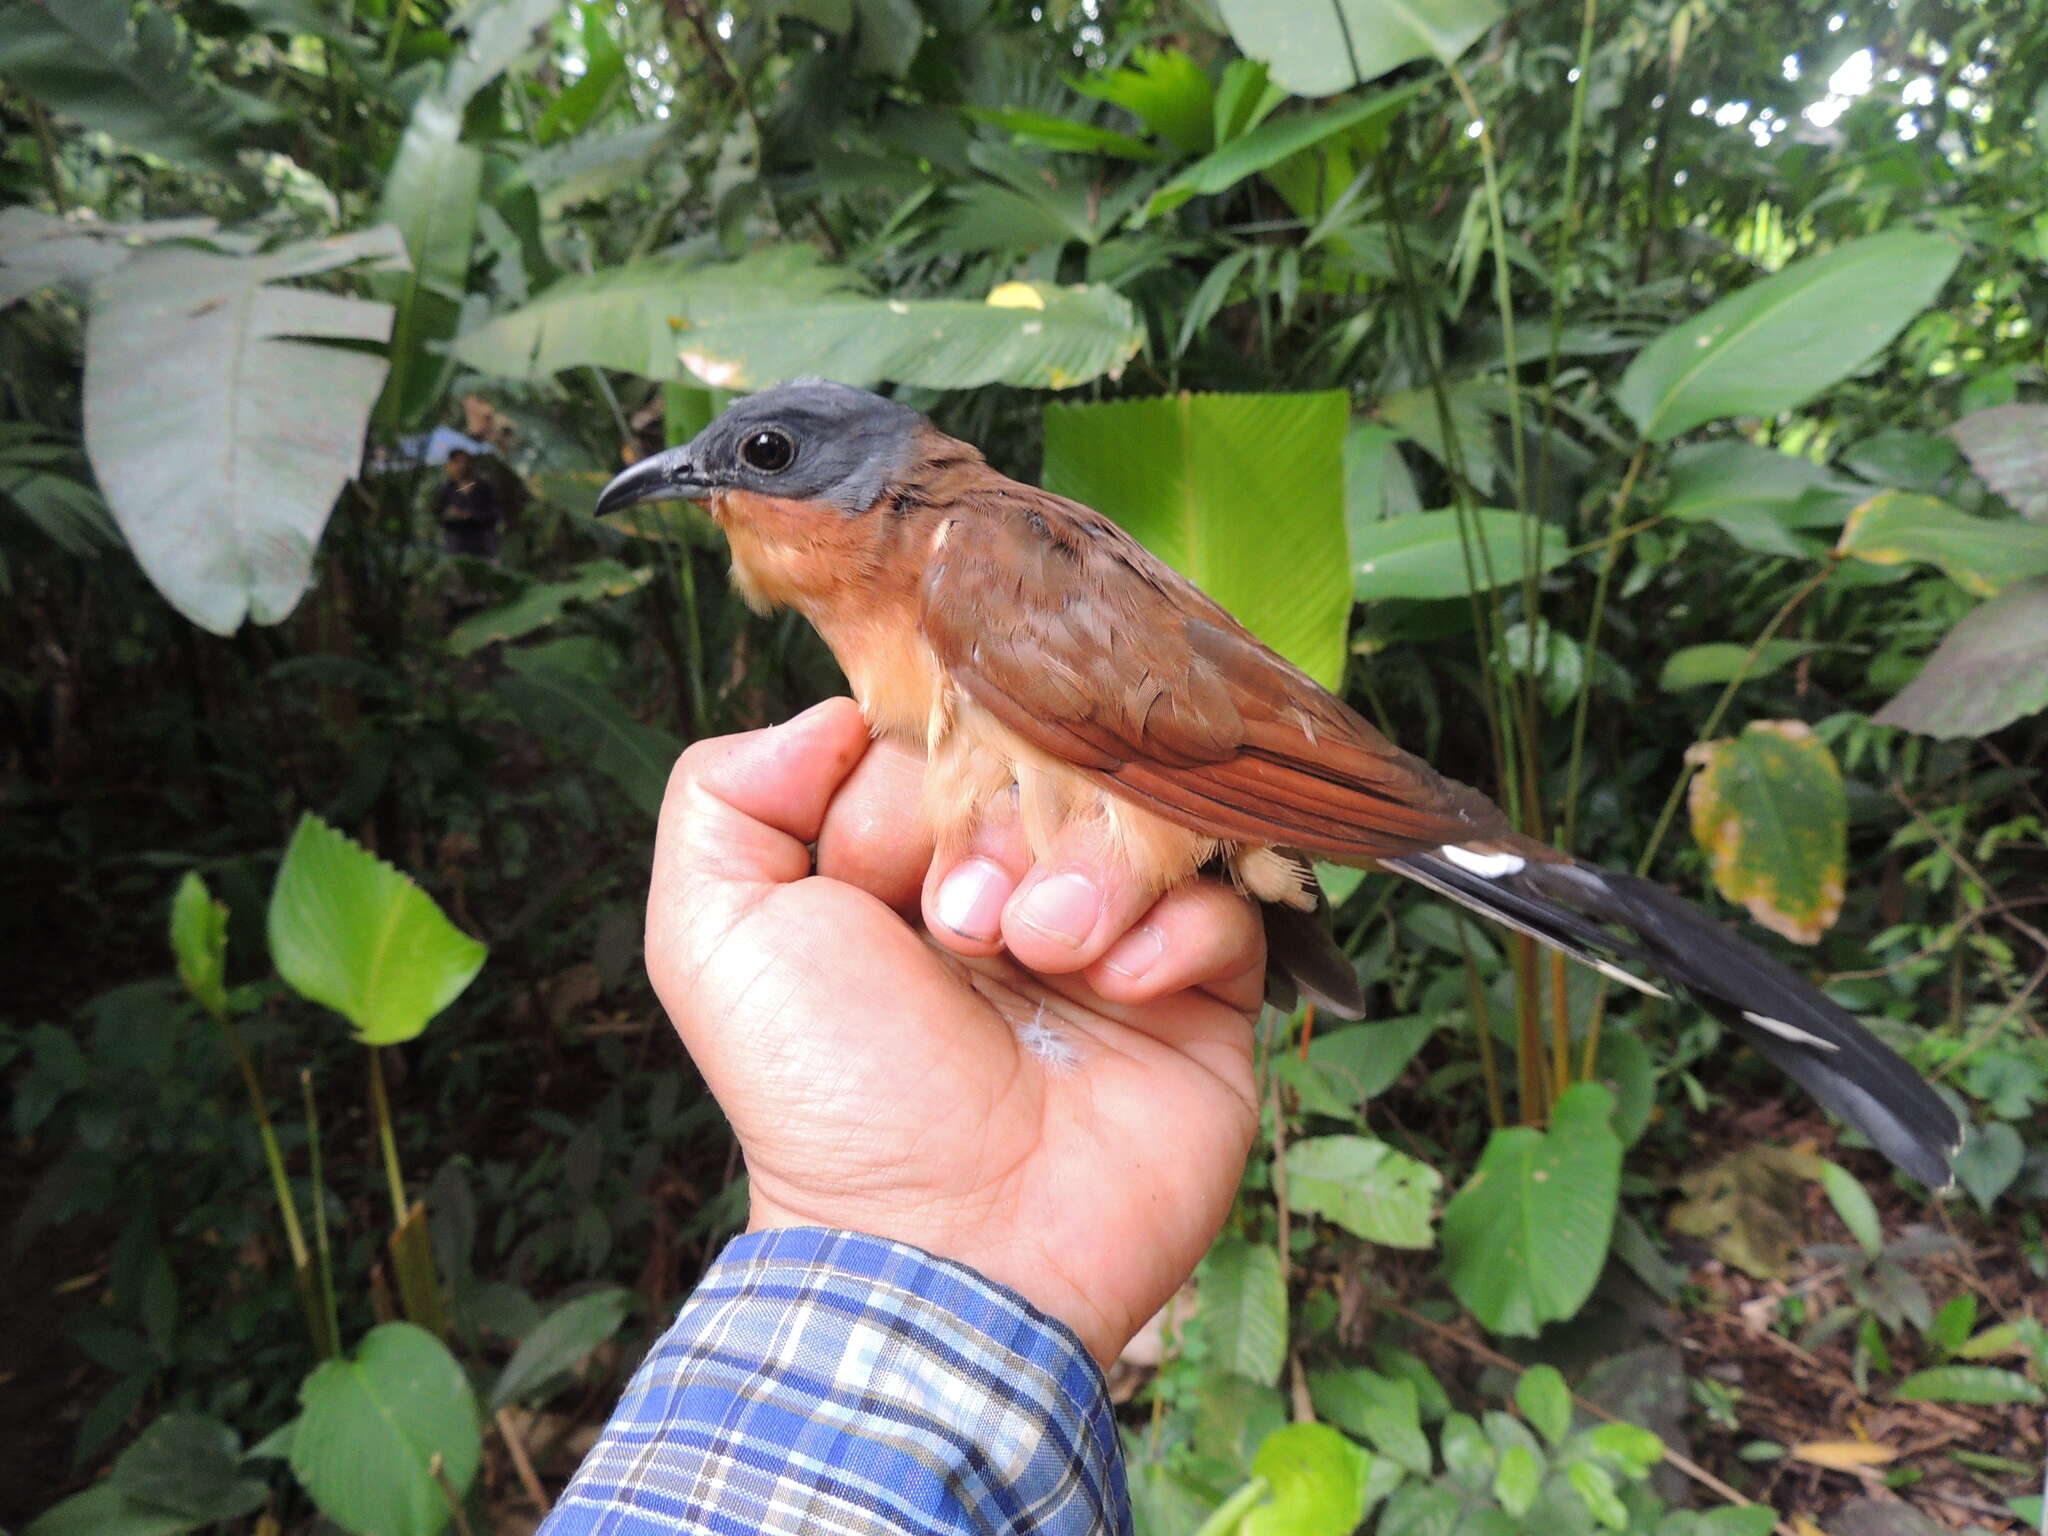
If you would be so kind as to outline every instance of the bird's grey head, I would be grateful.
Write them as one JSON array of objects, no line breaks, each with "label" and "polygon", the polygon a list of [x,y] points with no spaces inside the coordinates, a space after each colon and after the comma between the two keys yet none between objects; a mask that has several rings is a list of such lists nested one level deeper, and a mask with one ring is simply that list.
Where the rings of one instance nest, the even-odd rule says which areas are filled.
[{"label": "bird's grey head", "polygon": [[725,490],[743,490],[787,500],[825,503],[850,516],[868,510],[908,462],[923,417],[913,409],[864,390],[816,378],[786,383],[736,402],[687,444],[643,459],[615,478],[601,494],[596,510],[599,515],[641,502],[705,498]]}]

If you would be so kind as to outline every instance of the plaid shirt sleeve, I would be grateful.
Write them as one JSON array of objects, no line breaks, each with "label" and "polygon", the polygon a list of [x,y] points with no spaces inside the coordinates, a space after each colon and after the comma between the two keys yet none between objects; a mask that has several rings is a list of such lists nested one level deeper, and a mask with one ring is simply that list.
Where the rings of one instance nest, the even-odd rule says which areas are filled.
[{"label": "plaid shirt sleeve", "polygon": [[1017,1295],[966,1268],[904,1244],[855,1233],[801,1227],[749,1234],[727,1246],[640,1369],[539,1536],[895,1536],[899,1533],[1018,1533],[1022,1536],[1126,1535],[1132,1528],[1119,1446],[1103,1376],[1075,1335]]}]

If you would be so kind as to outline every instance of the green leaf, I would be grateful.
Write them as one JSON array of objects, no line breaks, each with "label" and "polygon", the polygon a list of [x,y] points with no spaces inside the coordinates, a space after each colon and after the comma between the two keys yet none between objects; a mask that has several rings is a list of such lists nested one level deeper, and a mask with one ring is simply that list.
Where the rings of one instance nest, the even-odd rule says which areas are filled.
[{"label": "green leaf", "polygon": [[1999,1196],[2009,1189],[2020,1173],[2026,1150],[2019,1131],[2001,1120],[1969,1128],[1963,1145],[1952,1160],[1956,1177],[1987,1214]]},{"label": "green leaf", "polygon": [[1429,1444],[1421,1426],[1417,1389],[1413,1381],[1393,1378],[1357,1367],[1315,1371],[1309,1377],[1311,1400],[1317,1414],[1350,1434],[1366,1440],[1377,1451],[1418,1476],[1429,1477],[1434,1469]]},{"label": "green leaf", "polygon": [[1540,1491],[1543,1471],[1540,1457],[1526,1445],[1513,1445],[1504,1450],[1495,1473],[1493,1487],[1494,1496],[1508,1514],[1518,1520],[1527,1515]]},{"label": "green leaf", "polygon": [[1446,1278],[1462,1303],[1491,1331],[1530,1337],[1546,1323],[1572,1316],[1590,1293],[1606,1257],[1618,1195],[1621,1143],[1610,1128],[1613,1097],[1598,1084],[1581,1083],[1568,1090],[1557,1103],[1548,1132],[1519,1126],[1494,1132],[1471,1179],[1445,1209],[1442,1228]]},{"label": "green leaf", "polygon": [[281,864],[269,907],[268,933],[273,962],[288,984],[304,996],[344,1014],[365,1044],[382,1045],[412,1039],[465,989],[484,963],[486,947],[457,929],[414,881],[310,813],[302,817]]},{"label": "green leaf", "polygon": [[23,1528],[19,1536],[177,1536],[214,1522],[134,1502],[105,1480],[53,1506]]},{"label": "green leaf", "polygon": [[1248,1536],[1349,1536],[1364,1515],[1366,1468],[1370,1459],[1335,1430],[1318,1423],[1295,1423],[1271,1432],[1260,1444],[1251,1471],[1271,1484],[1272,1499],[1252,1509],[1238,1529]]},{"label": "green leaf", "polygon": [[1666,1456],[1666,1448],[1661,1438],[1648,1429],[1633,1423],[1619,1422],[1598,1425],[1589,1432],[1588,1443],[1595,1452],[1618,1465],[1632,1479],[1641,1479]]},{"label": "green leaf", "polygon": [[568,210],[609,195],[642,179],[650,161],[675,131],[668,121],[658,121],[613,133],[586,133],[529,156],[521,162],[517,178],[535,191],[542,215],[549,220],[562,218]]},{"label": "green leaf", "polygon": [[1981,736],[2048,707],[2048,579],[2037,578],[2010,587],[1962,619],[1933,652],[1916,678],[1872,718],[1880,725],[1902,727],[1942,739]]},{"label": "green leaf", "polygon": [[528,1397],[576,1365],[617,1331],[634,1304],[634,1292],[615,1287],[584,1294],[557,1307],[522,1341],[492,1389],[489,1406],[491,1412]]},{"label": "green leaf", "polygon": [[1424,1015],[1406,1018],[1381,1020],[1318,1033],[1308,1048],[1308,1063],[1342,1094],[1350,1110],[1381,1093],[1393,1084],[1438,1026],[1438,1017]]},{"label": "green leaf", "polygon": [[447,643],[454,655],[468,655],[488,644],[518,638],[556,622],[572,602],[589,602],[633,593],[646,586],[654,576],[654,567],[630,568],[614,560],[603,558],[579,563],[574,576],[561,582],[536,582],[512,600],[471,616],[451,630]]},{"label": "green leaf", "polygon": [[476,230],[483,171],[482,151],[461,143],[462,108],[430,93],[416,103],[383,186],[378,219],[398,230],[410,257],[410,270],[378,284],[378,295],[394,304],[390,375],[376,414],[389,431],[418,425],[439,399],[452,363],[444,348],[458,328]]},{"label": "green leaf", "polygon": [[1043,482],[1048,490],[1085,502],[1110,516],[1233,613],[1249,630],[1327,687],[1337,686],[1345,666],[1350,600],[1345,565],[1341,454],[1347,422],[1347,397],[1334,391],[1310,394],[1182,394],[1086,405],[1051,404],[1046,408]]},{"label": "green leaf", "polygon": [[562,659],[543,648],[507,653],[505,660],[512,673],[498,682],[497,692],[530,729],[562,739],[568,749],[617,783],[630,802],[650,817],[659,813],[668,778],[683,745],[671,733],[643,724],[628,714],[608,687],[563,664]]},{"label": "green leaf", "polygon": [[386,372],[382,358],[318,342],[383,342],[389,331],[388,306],[276,284],[357,263],[399,259],[395,233],[373,230],[245,258],[163,247],[141,252],[96,286],[86,337],[85,439],[97,478],[128,543],[151,581],[186,618],[218,634],[231,634],[246,617],[273,624],[287,616],[310,583],[312,556],[335,499],[359,466],[367,421]]},{"label": "green leaf", "polygon": [[865,386],[885,379],[937,389],[967,388],[993,382],[1059,390],[1119,371],[1143,342],[1143,328],[1129,303],[1106,288],[1006,283],[987,299],[879,299],[850,291],[853,274],[821,265],[807,248],[767,248],[733,264],[701,266],[651,261],[557,283],[533,302],[457,338],[454,354],[472,368],[510,378],[535,379],[574,366],[596,366],[720,388],[753,389],[807,373]]},{"label": "green leaf", "polygon": [[1206,1342],[1208,1363],[1214,1368],[1266,1386],[1277,1380],[1285,1361],[1287,1333],[1287,1298],[1277,1253],[1271,1248],[1226,1236],[1211,1249],[1197,1274],[1200,1302],[1194,1325]]},{"label": "green leaf", "polygon": [[1844,466],[1871,483],[1918,491],[1936,486],[1958,463],[1960,456],[1954,443],[1927,433],[1899,430],[1878,433],[1845,449],[1840,456]]},{"label": "green leaf", "polygon": [[1822,1161],[1819,1167],[1820,1182],[1832,1206],[1859,1246],[1874,1259],[1882,1253],[1883,1239],[1881,1220],[1869,1193],[1860,1180],[1832,1161]]},{"label": "green leaf", "polygon": [[1418,82],[1358,100],[1269,121],[1225,144],[1184,170],[1153,194],[1142,215],[1147,221],[1180,206],[1195,196],[1221,193],[1248,178],[1339,134],[1383,132],[1396,114],[1419,90]]},{"label": "green leaf", "polygon": [[1618,1532],[1626,1530],[1628,1523],[1628,1513],[1617,1494],[1612,1475],[1602,1466],[1589,1460],[1571,1463],[1567,1470],[1568,1481],[1595,1519],[1608,1528]]},{"label": "green leaf", "polygon": [[364,1536],[435,1536],[450,1520],[449,1506],[432,1468],[435,1458],[458,1500],[467,1492],[480,1464],[481,1439],[476,1401],[460,1365],[434,1335],[410,1323],[394,1322],[372,1329],[353,1357],[329,1361],[316,1368],[300,1387],[302,1412],[292,1444],[291,1468],[321,1511],[341,1527]]},{"label": "green leaf", "polygon": [[1918,563],[1935,565],[1967,592],[1986,598],[2015,583],[2048,575],[2048,526],[2008,520],[1994,521],[1969,515],[1929,496],[1887,490],[1857,507],[1842,530],[1835,552],[1880,565]]},{"label": "green leaf", "polygon": [[138,12],[116,0],[0,0],[0,75],[9,86],[127,146],[201,172],[236,174],[238,148],[247,129],[231,102],[195,70],[168,8],[152,5]]},{"label": "green leaf", "polygon": [[1213,116],[1215,89],[1200,65],[1183,50],[1139,47],[1132,52],[1128,67],[1068,80],[1077,92],[1113,103],[1130,113],[1150,130],[1184,153],[1200,154],[1214,143]]},{"label": "green leaf", "polygon": [[125,223],[96,220],[87,224],[19,206],[0,209],[0,308],[45,287],[60,286],[82,297],[92,282],[126,263],[138,248],[169,240],[205,240],[219,229],[216,219],[190,218]]},{"label": "green leaf", "polygon": [[1989,1367],[1966,1365],[1948,1365],[1923,1370],[1907,1376],[1892,1392],[1896,1400],[1993,1404],[2012,1403],[2041,1404],[2048,1399],[2041,1388],[2018,1372]]},{"label": "green leaf", "polygon": [[1410,61],[1428,57],[1447,63],[1456,58],[1505,13],[1493,0],[1234,0],[1219,0],[1222,17],[1244,54],[1268,64],[1274,81],[1301,96],[1323,96],[1361,85]]},{"label": "green leaf", "polygon": [[168,1413],[154,1422],[117,1460],[108,1482],[131,1502],[175,1513],[203,1523],[237,1519],[265,1503],[269,1490],[264,1481],[240,1476],[242,1454],[239,1437],[230,1426],[210,1417],[191,1413]]},{"label": "green leaf", "polygon": [[[1482,508],[1466,518],[1454,509],[1384,519],[1354,532],[1351,554],[1354,563],[1353,596],[1362,603],[1389,598],[1424,600],[1451,598],[1520,582],[1525,570],[1524,520],[1518,513]],[[1546,571],[1568,559],[1568,549],[1555,526],[1539,523],[1533,543],[1536,569]],[[1467,529],[1475,530],[1469,546],[1466,537]]]},{"label": "green leaf", "polygon": [[1827,745],[1802,721],[1752,721],[1741,736],[1694,745],[1686,756],[1699,767],[1688,792],[1694,838],[1709,857],[1716,889],[1728,900],[1743,905],[1758,922],[1795,942],[1812,945],[1835,922],[1842,905],[1846,865],[1847,799],[1841,771]]},{"label": "green leaf", "polygon": [[1967,1344],[1975,1328],[1978,1313],[1976,1297],[1972,1292],[1962,1291],[1952,1298],[1938,1311],[1928,1332],[1928,1339],[1944,1354],[1953,1355]]},{"label": "green leaf", "polygon": [[1553,1447],[1561,1445],[1570,1431],[1572,1418],[1571,1393],[1562,1376],[1554,1366],[1539,1364],[1525,1371],[1515,1386],[1515,1404],[1524,1417]]},{"label": "green leaf", "polygon": [[1153,163],[1166,158],[1166,152],[1124,132],[1039,112],[985,108],[967,108],[970,117],[1010,132],[1018,142],[1038,145],[1059,152],[1095,155]]},{"label": "green leaf", "polygon": [[808,247],[779,247],[757,252],[738,264],[702,265],[673,261],[650,261],[558,281],[530,303],[463,334],[453,348],[458,359],[479,371],[513,379],[540,379],[573,367],[597,366],[654,378],[695,383],[680,361],[680,339],[698,325],[717,323],[764,301],[764,292],[794,298],[823,296],[846,288],[852,275],[823,265]]},{"label": "green leaf", "polygon": [[2012,404],[1975,412],[1954,423],[1948,432],[1965,455],[1975,475],[2023,516],[2035,520],[2048,519],[2048,404]]},{"label": "green leaf", "polygon": [[1839,494],[1867,494],[1866,489],[1812,461],[1737,440],[1683,446],[1672,454],[1665,515],[1683,522],[1711,522],[1744,547],[1766,554],[1804,558],[1812,552],[1796,535],[1802,529],[1838,526],[1846,513]]},{"label": "green leaf", "polygon": [[1739,416],[1768,416],[1800,406],[1876,357],[1945,284],[1961,255],[1961,247],[1944,236],[1896,230],[1849,242],[1823,255],[1805,258],[1720,300],[1652,341],[1626,370],[1616,389],[1616,400],[1646,438],[1662,442],[1710,421]]},{"label": "green leaf", "polygon": [[225,904],[212,898],[202,878],[194,871],[186,873],[173,898],[170,922],[170,938],[180,978],[193,997],[215,1018],[224,1018],[227,1012],[224,973],[228,910]]},{"label": "green leaf", "polygon": [[1431,1216],[1442,1179],[1437,1171],[1379,1140],[1357,1136],[1329,1136],[1297,1142],[1288,1148],[1286,1166],[1289,1198],[1297,1209],[1329,1219],[1354,1234],[1384,1246],[1421,1249],[1432,1246]]},{"label": "green leaf", "polygon": [[1659,686],[1664,691],[1675,692],[1703,686],[1724,684],[1739,676],[1751,680],[1771,675],[1797,659],[1823,648],[1816,642],[1791,640],[1770,640],[1758,652],[1755,661],[1744,668],[1751,648],[1731,642],[1717,642],[1685,647],[1668,657],[1660,673]]},{"label": "green leaf", "polygon": [[10,451],[0,450],[0,501],[10,504],[65,554],[89,560],[121,546],[120,535],[97,489],[70,474],[57,472],[38,461],[41,444],[19,444]]}]

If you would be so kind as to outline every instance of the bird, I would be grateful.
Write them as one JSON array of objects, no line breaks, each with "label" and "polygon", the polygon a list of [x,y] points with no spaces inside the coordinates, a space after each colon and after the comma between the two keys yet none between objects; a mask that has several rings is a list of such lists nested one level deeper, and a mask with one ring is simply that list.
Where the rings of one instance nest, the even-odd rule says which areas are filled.
[{"label": "bird", "polygon": [[1388,870],[1655,997],[1669,994],[1634,966],[1677,986],[1925,1186],[1945,1188],[1962,1134],[1957,1115],[1909,1065],[1804,977],[1658,883],[1580,860],[1519,832],[1494,802],[1402,749],[1098,510],[1008,477],[907,404],[842,383],[802,378],[738,399],[687,443],[639,459],[604,487],[596,514],[663,499],[701,502],[728,539],[735,587],[756,610],[796,609],[834,652],[873,734],[921,748],[928,762],[921,810],[940,856],[965,848],[991,812],[1018,816],[1035,857],[1078,823],[1148,892],[1163,893],[1218,867],[1265,912],[1272,959],[1300,996],[1348,1019],[1365,1013],[1359,978],[1331,936],[1313,861]]}]

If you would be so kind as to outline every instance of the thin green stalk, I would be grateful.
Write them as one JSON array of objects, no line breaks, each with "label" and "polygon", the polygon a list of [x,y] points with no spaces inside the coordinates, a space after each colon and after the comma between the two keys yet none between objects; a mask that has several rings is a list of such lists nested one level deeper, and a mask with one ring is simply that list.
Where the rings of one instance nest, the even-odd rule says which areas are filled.
[{"label": "thin green stalk", "polygon": [[1460,946],[1467,986],[1468,1002],[1475,1030],[1486,1091],[1491,1125],[1496,1131],[1506,1125],[1499,1070],[1492,1038],[1484,988],[1471,952],[1462,912],[1454,910],[1453,915]]},{"label": "thin green stalk", "polygon": [[1230,1495],[1198,1528],[1195,1536],[1230,1536],[1239,1529],[1251,1511],[1265,1500],[1271,1491],[1271,1485],[1264,1476],[1255,1476]]},{"label": "thin green stalk", "polygon": [[1556,384],[1560,370],[1566,258],[1580,221],[1578,186],[1584,119],[1597,0],[1584,0],[1568,136],[1562,215],[1552,256],[1550,306],[1536,489],[1539,504],[1547,505],[1556,409]]},{"label": "thin green stalk", "polygon": [[[1797,609],[1832,576],[1835,566],[1827,562],[1785,601],[1751,644],[1735,674],[1724,688],[1698,735],[1699,741],[1712,739],[1736,692],[1746,679],[1763,650]],[[1697,765],[1688,758],[1670,792],[1649,841],[1637,863],[1637,874],[1646,874],[1668,829]]]},{"label": "thin green stalk", "polygon": [[249,1099],[294,1266],[300,1271],[307,1266],[309,1255],[282,1157],[251,1055],[235,1024],[223,1013],[214,1016],[222,1030],[242,1076]]},{"label": "thin green stalk", "polygon": [[1584,746],[1597,651],[1611,579],[1623,541],[1620,535],[1623,514],[1646,459],[1649,443],[1640,440],[1609,508],[1609,527],[1584,643],[1584,657],[1574,710],[1560,847],[1570,853],[1575,839]]},{"label": "thin green stalk", "polygon": [[340,1335],[331,1250],[325,1214],[321,1143],[317,1110],[310,1070],[301,1070],[300,1079],[307,1126],[309,1157],[309,1176],[313,1213],[314,1236],[318,1265],[317,1277],[321,1316],[324,1323],[324,1338],[316,1337],[316,1345],[325,1359],[339,1358]]},{"label": "thin green stalk", "polygon": [[408,1212],[402,1171],[397,1149],[381,1063],[382,1049],[371,1045],[368,1049],[373,1112],[392,1204],[394,1228],[401,1227],[406,1221]]}]

